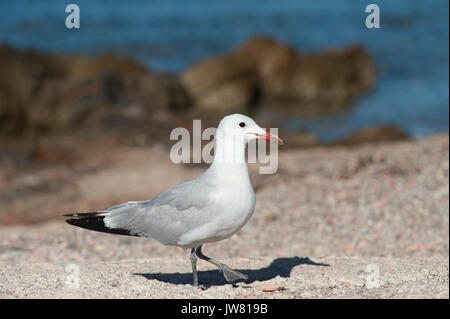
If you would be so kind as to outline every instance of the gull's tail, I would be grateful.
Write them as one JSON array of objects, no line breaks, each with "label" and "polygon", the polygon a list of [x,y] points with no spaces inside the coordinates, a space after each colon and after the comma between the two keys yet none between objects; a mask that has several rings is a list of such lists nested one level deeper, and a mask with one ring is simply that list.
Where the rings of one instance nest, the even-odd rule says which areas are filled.
[{"label": "gull's tail", "polygon": [[70,217],[74,217],[66,220],[68,224],[87,229],[101,232],[117,234],[133,236],[129,230],[114,228],[110,228],[105,225],[104,219],[108,212],[104,211],[99,211],[97,212],[77,213],[67,214],[62,216]]}]

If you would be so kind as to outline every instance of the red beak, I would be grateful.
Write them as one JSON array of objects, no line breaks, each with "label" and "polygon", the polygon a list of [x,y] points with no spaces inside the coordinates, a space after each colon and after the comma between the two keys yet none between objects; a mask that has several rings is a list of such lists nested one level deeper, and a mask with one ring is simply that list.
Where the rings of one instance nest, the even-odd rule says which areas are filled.
[{"label": "red beak", "polygon": [[279,144],[283,144],[283,141],[276,135],[268,131],[267,130],[265,135],[264,135],[256,133],[253,133],[257,136],[271,142],[275,142]]}]

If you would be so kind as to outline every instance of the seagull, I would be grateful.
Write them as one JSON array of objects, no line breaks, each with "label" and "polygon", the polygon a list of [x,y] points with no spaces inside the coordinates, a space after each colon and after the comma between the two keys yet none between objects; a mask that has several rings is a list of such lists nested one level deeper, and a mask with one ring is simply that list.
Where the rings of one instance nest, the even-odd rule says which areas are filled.
[{"label": "seagull", "polygon": [[196,263],[198,257],[219,267],[228,283],[240,279],[247,280],[248,276],[230,268],[217,260],[204,255],[201,250],[203,244],[220,241],[233,235],[245,225],[253,213],[256,201],[255,194],[250,179],[245,158],[245,149],[248,142],[261,138],[282,145],[282,140],[274,134],[261,128],[249,117],[239,114],[225,116],[220,122],[216,130],[214,160],[207,170],[197,178],[186,181],[149,200],[129,202],[95,212],[65,214],[70,218],[66,220],[68,224],[94,231],[116,234],[152,238],[165,245],[176,246],[191,250],[190,255],[194,286],[199,288]]}]

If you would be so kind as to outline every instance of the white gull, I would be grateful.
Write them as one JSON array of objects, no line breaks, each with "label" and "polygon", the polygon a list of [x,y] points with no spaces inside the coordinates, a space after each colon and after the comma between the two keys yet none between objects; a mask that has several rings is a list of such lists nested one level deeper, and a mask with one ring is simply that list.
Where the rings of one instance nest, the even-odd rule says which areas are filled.
[{"label": "white gull", "polygon": [[203,255],[201,248],[204,243],[215,242],[228,238],[244,226],[254,211],[256,199],[249,175],[245,158],[245,149],[248,142],[259,138],[263,138],[272,142],[283,143],[277,136],[260,128],[251,118],[240,114],[235,114],[224,117],[220,122],[216,132],[215,141],[215,155],[214,160],[210,167],[199,177],[182,183],[150,200],[129,202],[96,212],[66,214],[72,218],[65,220],[69,224],[92,230],[109,233],[152,238],[166,245],[178,246],[184,248],[191,248],[190,258],[192,265],[194,285],[198,287],[198,279],[196,267],[197,257],[212,263],[221,269],[227,281],[233,281],[239,279],[247,279],[247,276],[210,257]]}]

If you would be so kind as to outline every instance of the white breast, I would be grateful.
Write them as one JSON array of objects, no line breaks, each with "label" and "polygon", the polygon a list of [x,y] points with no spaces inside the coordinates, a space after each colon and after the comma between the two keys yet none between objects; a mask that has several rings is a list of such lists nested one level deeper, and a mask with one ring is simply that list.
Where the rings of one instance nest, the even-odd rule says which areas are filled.
[{"label": "white breast", "polygon": [[207,242],[213,242],[222,240],[229,237],[235,233],[245,225],[251,216],[254,210],[256,201],[254,192],[247,172],[238,174],[234,173],[221,178],[216,191],[210,194],[210,203],[213,203],[209,215],[209,222],[183,235],[179,240],[178,245],[186,247],[195,247]]}]

